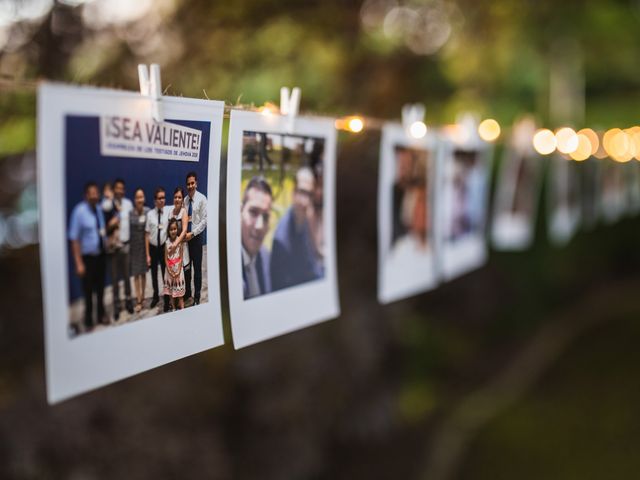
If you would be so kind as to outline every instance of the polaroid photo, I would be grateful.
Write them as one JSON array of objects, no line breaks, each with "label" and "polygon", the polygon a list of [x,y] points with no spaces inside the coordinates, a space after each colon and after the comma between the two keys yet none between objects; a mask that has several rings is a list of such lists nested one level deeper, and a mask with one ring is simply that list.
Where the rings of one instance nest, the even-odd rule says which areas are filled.
[{"label": "polaroid photo", "polygon": [[389,123],[382,128],[380,162],[378,204],[378,244],[379,248],[378,299],[384,304],[414,295],[434,288],[438,282],[436,239],[434,221],[436,208],[434,191],[438,164],[437,137],[431,133],[420,139],[414,139],[408,136],[401,124]]},{"label": "polaroid photo", "polygon": [[504,158],[499,170],[494,199],[492,224],[491,228],[492,244],[498,250],[509,250],[514,251],[528,249],[533,242],[535,231],[535,224],[541,188],[541,177],[544,158],[535,152],[531,143],[531,139],[535,130],[533,122],[520,122],[514,128],[514,134],[509,145],[505,151]]},{"label": "polaroid photo", "polygon": [[591,230],[597,225],[599,217],[599,212],[600,190],[602,181],[601,162],[603,162],[597,158],[593,156],[582,162],[580,169],[582,174],[581,179],[581,218],[582,226],[587,230]]},{"label": "polaroid photo", "polygon": [[297,117],[293,131],[287,128],[289,119],[282,116],[243,111],[232,111],[230,123],[227,176],[227,253],[230,315],[234,347],[240,348],[336,317],[340,314],[337,282],[335,228],[335,185],[336,133],[333,121],[328,119]]},{"label": "polaroid photo", "polygon": [[38,90],[38,175],[41,261],[46,343],[47,396],[50,404],[195,353],[223,344],[220,302],[218,236],[219,180],[223,102],[162,96],[165,122],[152,121],[149,100],[134,92],[44,84]]},{"label": "polaroid photo", "polygon": [[476,132],[476,128],[468,125],[457,125],[458,130],[444,133],[442,168],[438,188],[440,210],[439,217],[441,244],[441,259],[440,268],[444,279],[449,280],[465,274],[480,267],[487,261],[488,255],[486,236],[486,228],[488,211],[490,170],[493,149],[492,145],[481,140]]},{"label": "polaroid photo", "polygon": [[579,227],[581,218],[580,181],[580,163],[556,153],[550,160],[547,179],[547,203],[548,209],[547,222],[548,234],[552,243],[558,246],[566,245],[572,238]]},{"label": "polaroid photo", "polygon": [[605,224],[610,225],[618,221],[624,216],[626,208],[626,188],[624,174],[624,165],[608,157],[602,161],[602,184],[600,192],[600,216]]},{"label": "polaroid photo", "polygon": [[623,164],[626,198],[626,212],[628,216],[634,216],[640,213],[640,162],[632,158],[631,160]]}]

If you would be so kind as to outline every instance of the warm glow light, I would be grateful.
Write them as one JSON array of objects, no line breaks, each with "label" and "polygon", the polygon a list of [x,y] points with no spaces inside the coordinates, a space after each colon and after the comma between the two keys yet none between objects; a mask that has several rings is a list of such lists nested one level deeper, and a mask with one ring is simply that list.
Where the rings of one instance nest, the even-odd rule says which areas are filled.
[{"label": "warm glow light", "polygon": [[426,135],[427,131],[427,128],[424,122],[419,121],[415,121],[417,122],[412,123],[409,128],[409,132],[412,137],[417,139],[422,138]]},{"label": "warm glow light", "polygon": [[257,110],[263,115],[268,116],[274,115],[278,112],[278,108],[273,104],[269,102],[268,102]]},{"label": "warm glow light", "polygon": [[606,151],[611,158],[619,162],[627,162],[633,157],[634,151],[630,135],[618,128],[614,128],[609,130],[604,134],[603,143]]},{"label": "warm glow light", "polygon": [[555,134],[557,145],[557,149],[562,153],[569,154],[574,152],[578,147],[578,137],[575,131],[569,127],[559,128]]},{"label": "warm glow light", "polygon": [[554,134],[551,130],[547,129],[539,129],[535,134],[533,138],[533,146],[537,152],[543,155],[548,155],[554,152],[556,148],[557,144],[556,138]]},{"label": "warm glow light", "polygon": [[592,152],[592,146],[590,140],[587,135],[581,133],[577,134],[578,142],[578,146],[576,150],[570,154],[571,158],[577,161],[582,161],[587,159],[591,156]]},{"label": "warm glow light", "polygon": [[640,160],[640,126],[635,126],[626,130],[632,142],[633,146],[633,156],[636,160]]},{"label": "warm glow light", "polygon": [[584,128],[577,132],[578,136],[582,135],[586,136],[590,143],[591,147],[591,155],[596,155],[599,149],[600,145],[598,135],[595,131],[590,128]]},{"label": "warm glow light", "polygon": [[356,133],[358,133],[362,131],[364,127],[364,123],[362,119],[359,117],[353,117],[348,120],[347,126],[350,131]]},{"label": "warm glow light", "polygon": [[489,142],[495,141],[500,135],[501,131],[500,124],[495,120],[490,118],[484,120],[479,124],[478,129],[478,133],[483,140]]}]

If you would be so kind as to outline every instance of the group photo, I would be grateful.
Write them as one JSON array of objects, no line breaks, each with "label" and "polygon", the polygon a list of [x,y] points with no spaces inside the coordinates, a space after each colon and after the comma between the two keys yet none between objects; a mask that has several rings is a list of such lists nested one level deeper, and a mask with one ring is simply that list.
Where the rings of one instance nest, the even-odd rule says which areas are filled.
[{"label": "group photo", "polygon": [[241,252],[243,295],[245,300],[322,279],[325,275],[325,258],[323,176],[324,139],[295,135],[245,131],[242,140],[241,228]]},{"label": "group photo", "polygon": [[69,333],[71,337],[198,305],[208,301],[206,262],[207,205],[207,161],[180,161],[102,156],[96,147],[97,118],[83,117],[67,117],[67,146],[66,163],[67,235],[69,250]]}]

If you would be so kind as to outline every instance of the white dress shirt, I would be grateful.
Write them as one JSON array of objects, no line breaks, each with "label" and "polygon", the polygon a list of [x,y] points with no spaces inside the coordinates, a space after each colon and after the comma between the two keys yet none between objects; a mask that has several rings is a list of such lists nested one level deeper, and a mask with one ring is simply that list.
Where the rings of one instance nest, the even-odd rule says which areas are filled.
[{"label": "white dress shirt", "polygon": [[[156,247],[161,246],[165,243],[167,236],[167,229],[169,220],[173,206],[164,206],[160,214],[157,208],[150,209],[147,214],[147,218],[145,230],[149,235],[149,243]],[[160,231],[160,244],[158,244],[158,231]]]},{"label": "white dress shirt", "polygon": [[120,240],[123,244],[129,242],[130,238],[130,214],[133,209],[133,204],[128,198],[123,198],[120,204],[120,208],[118,213],[119,221],[119,232]]},{"label": "white dress shirt", "polygon": [[207,197],[201,193],[196,191],[192,200],[188,194],[184,200],[184,207],[188,214],[190,202],[193,202],[191,219],[192,227],[191,231],[194,236],[199,235],[206,228],[207,214]]}]

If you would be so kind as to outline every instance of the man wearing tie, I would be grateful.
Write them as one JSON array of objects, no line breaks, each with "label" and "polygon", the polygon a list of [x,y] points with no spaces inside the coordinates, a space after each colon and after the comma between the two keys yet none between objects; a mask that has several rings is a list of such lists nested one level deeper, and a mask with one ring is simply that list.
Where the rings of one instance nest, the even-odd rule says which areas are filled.
[{"label": "man wearing tie", "polygon": [[[207,213],[207,200],[206,196],[197,191],[197,174],[192,171],[187,174],[186,178],[187,196],[184,201],[188,216],[188,220],[187,233],[185,237],[188,243],[188,247],[189,255],[193,265],[194,288],[193,297],[193,304],[196,305],[200,303],[202,280],[202,264],[204,237],[206,229]],[[191,295],[191,282],[189,278],[186,286],[185,305]]]},{"label": "man wearing tie", "polygon": [[88,182],[84,189],[84,201],[75,206],[71,214],[68,234],[71,244],[76,273],[81,279],[85,306],[84,325],[87,330],[92,329],[95,324],[93,318],[93,296],[96,295],[97,305],[97,322],[108,324],[105,312],[103,297],[105,280],[106,260],[104,248],[105,232],[105,221],[102,211],[97,206],[99,199],[98,185],[94,182]]},{"label": "man wearing tie", "polygon": [[[149,308],[154,308],[159,302],[159,292],[157,275],[159,265],[163,280],[165,273],[164,248],[167,236],[167,228],[171,207],[165,207],[166,195],[165,191],[162,187],[158,187],[155,191],[154,199],[155,205],[153,210],[148,212],[145,229],[146,235],[146,246],[147,264],[150,268],[152,277],[153,297]],[[168,311],[169,307],[168,296],[163,296],[163,311]]]},{"label": "man wearing tie", "polygon": [[270,260],[269,252],[263,244],[264,239],[269,230],[272,199],[272,191],[269,184],[263,177],[253,177],[245,189],[241,207],[241,232],[242,254],[243,291],[245,300],[272,292],[269,266]]}]

